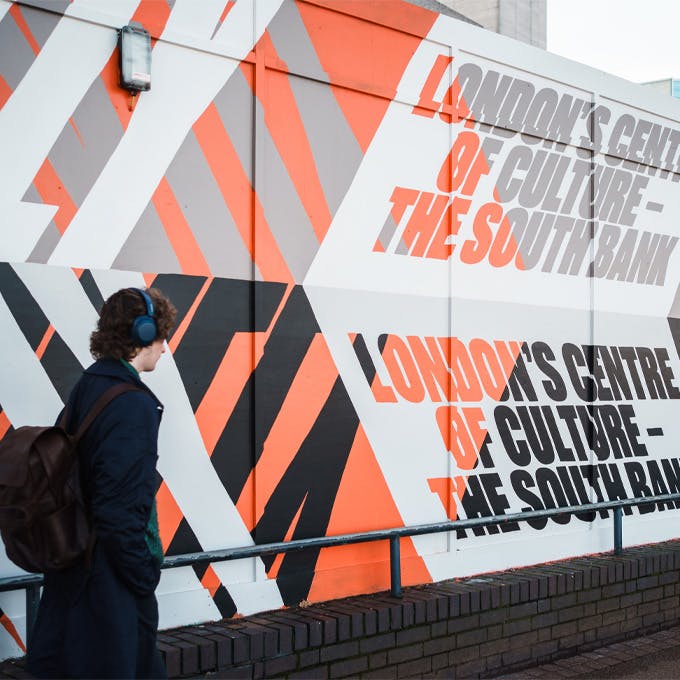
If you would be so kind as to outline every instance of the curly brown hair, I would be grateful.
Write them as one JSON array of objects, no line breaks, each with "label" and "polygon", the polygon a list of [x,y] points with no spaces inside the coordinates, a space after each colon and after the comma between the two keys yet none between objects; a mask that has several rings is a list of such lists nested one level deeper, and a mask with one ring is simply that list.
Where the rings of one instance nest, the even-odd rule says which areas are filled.
[{"label": "curly brown hair", "polygon": [[[140,346],[131,336],[132,325],[135,318],[147,313],[146,305],[141,295],[133,289],[127,288],[118,291],[109,297],[102,307],[96,329],[90,336],[90,352],[95,359],[108,358],[130,360],[135,356]],[[155,288],[149,288],[144,291],[149,295],[153,303],[157,332],[156,339],[166,340],[173,328],[177,309],[162,292]]]}]

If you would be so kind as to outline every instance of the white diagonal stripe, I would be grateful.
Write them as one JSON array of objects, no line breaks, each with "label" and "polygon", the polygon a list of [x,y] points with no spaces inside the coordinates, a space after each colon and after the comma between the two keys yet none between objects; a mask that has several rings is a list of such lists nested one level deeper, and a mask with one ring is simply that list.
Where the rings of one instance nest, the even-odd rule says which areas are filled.
[{"label": "white diagonal stripe", "polygon": [[0,364],[0,404],[14,427],[26,425],[48,425],[54,422],[63,405],[61,400],[35,353],[29,344],[13,316],[3,297],[0,296],[0,354],[4,359]]},{"label": "white diagonal stripe", "polygon": [[[154,48],[151,91],[141,94],[125,135],[91,190],[49,260],[53,264],[104,269],[111,266],[151,199],[155,190],[194,122],[198,119],[253,46],[252,31],[254,0],[240,0],[230,11],[215,40],[224,41],[238,48],[232,59],[159,41]],[[283,0],[271,0],[258,4],[258,24],[262,30],[278,9]],[[177,3],[168,30],[172,29],[175,22],[191,3]],[[252,37],[244,43],[244,35]]]},{"label": "white diagonal stripe", "polygon": [[222,618],[218,609],[207,590],[201,584],[192,567],[180,567],[161,571],[161,579],[156,592],[159,608],[159,627],[163,629],[193,624],[197,621],[214,621]]},{"label": "white diagonal stripe", "polygon": [[[0,112],[0,213],[2,217],[0,224],[0,259],[23,260],[28,256],[52,217],[48,210],[33,210],[28,220],[25,207],[22,213],[17,206],[71,115],[110,57],[117,41],[114,30],[98,25],[69,19],[67,14],[77,12],[88,0],[75,0],[48,39],[32,65]],[[138,4],[138,0],[118,0],[115,5],[117,18],[125,23]],[[0,7],[5,11],[8,6],[3,3]]]},{"label": "white diagonal stripe", "polygon": [[98,315],[73,271],[69,268],[49,267],[39,264],[15,264],[14,268],[50,322],[84,368],[93,361],[89,351],[89,337],[96,324]]},{"label": "white diagonal stripe", "polygon": [[0,0],[0,22],[4,16],[9,10],[11,6],[11,2],[10,4],[7,0]]}]

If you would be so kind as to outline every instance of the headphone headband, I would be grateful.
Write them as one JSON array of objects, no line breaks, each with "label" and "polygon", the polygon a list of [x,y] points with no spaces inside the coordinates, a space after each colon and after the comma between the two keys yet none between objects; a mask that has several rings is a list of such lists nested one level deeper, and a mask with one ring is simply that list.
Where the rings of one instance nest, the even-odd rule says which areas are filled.
[{"label": "headphone headband", "polygon": [[152,299],[146,291],[138,288],[130,288],[129,290],[133,291],[140,295],[146,307],[146,313],[135,318],[132,323],[131,332],[131,337],[135,344],[143,347],[151,344],[157,338],[157,327],[154,315],[154,308]]},{"label": "headphone headband", "polygon": [[153,302],[151,298],[146,291],[138,288],[130,288],[130,290],[137,292],[142,298],[145,304],[146,308],[146,314],[151,317],[154,317],[154,309]]}]

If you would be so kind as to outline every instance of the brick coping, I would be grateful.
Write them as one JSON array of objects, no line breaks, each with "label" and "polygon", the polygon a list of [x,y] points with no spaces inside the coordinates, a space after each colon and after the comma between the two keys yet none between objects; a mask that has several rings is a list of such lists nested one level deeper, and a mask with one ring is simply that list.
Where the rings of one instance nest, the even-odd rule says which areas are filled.
[{"label": "brick coping", "polygon": [[[588,668],[588,673],[597,673],[630,661],[652,655],[680,646],[680,625],[656,633],[601,647],[594,651],[567,657],[556,662],[534,667],[513,673],[494,676],[496,680],[554,680],[558,678],[580,678],[584,676],[584,668]],[[32,679],[32,678],[23,668],[23,658],[4,661],[0,666],[0,678]],[[193,676],[203,678],[217,677],[217,674],[208,671],[205,675]]]}]

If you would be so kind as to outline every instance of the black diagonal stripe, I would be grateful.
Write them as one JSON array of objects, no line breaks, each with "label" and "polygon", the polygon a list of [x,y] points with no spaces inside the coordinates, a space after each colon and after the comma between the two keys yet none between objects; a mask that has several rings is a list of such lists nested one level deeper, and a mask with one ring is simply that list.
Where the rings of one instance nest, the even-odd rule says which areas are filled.
[{"label": "black diagonal stripe", "polygon": [[224,585],[220,585],[214,595],[213,599],[220,613],[223,618],[232,618],[237,612],[237,608],[227,589],[226,589]]},{"label": "black diagonal stripe", "polygon": [[[283,540],[302,502],[306,498],[292,539],[325,536],[335,500],[359,423],[359,418],[352,405],[342,381],[338,378],[321,413],[303,444],[269,500],[254,533],[257,544]],[[289,553],[284,556],[277,578],[284,604],[294,604],[306,598],[314,576],[314,570],[320,550],[306,550],[302,552]]]},{"label": "black diagonal stripe", "polygon": [[314,337],[320,329],[303,288],[299,286],[295,286],[265,348],[265,353],[255,372],[256,400],[257,398],[255,431],[256,435],[256,463],[261,453],[262,447],[279,413],[294,379]]},{"label": "black diagonal stripe", "polygon": [[371,385],[375,376],[376,370],[368,350],[364,337],[360,334],[358,334],[355,339],[353,344],[353,348],[368,384]]},{"label": "black diagonal stripe", "polygon": [[162,485],[163,481],[164,481],[162,476],[158,470],[156,470],[155,481],[155,491],[154,496],[158,493]]},{"label": "black diagonal stripe", "polygon": [[203,581],[202,580],[210,565],[209,563],[202,563],[198,564],[191,565],[199,581]]},{"label": "black diagonal stripe", "polygon": [[49,321],[36,301],[12,267],[6,263],[0,263],[0,293],[5,300],[14,318],[31,347],[35,351],[39,345],[49,325]]},{"label": "black diagonal stripe", "polygon": [[165,555],[179,555],[188,553],[201,552],[203,549],[185,517],[183,517],[167,550]]},{"label": "black diagonal stripe", "polygon": [[170,340],[178,326],[179,326],[189,310],[206,280],[206,277],[182,275],[178,274],[160,274],[154,279],[153,287],[157,288],[163,292],[171,301],[177,310],[176,323],[170,335]]},{"label": "black diagonal stripe", "polygon": [[[237,611],[236,605],[224,585],[220,584],[213,597],[213,600],[218,608],[222,617],[227,618],[232,617]],[[210,565],[206,563],[192,566],[199,581],[202,581]]]},{"label": "black diagonal stripe", "polygon": [[[173,354],[193,409],[197,409],[214,376],[235,333],[241,332],[264,331],[267,327],[286,286],[282,284],[226,279],[215,279],[209,287],[179,345]],[[257,287],[258,313],[254,313],[254,297]]]},{"label": "black diagonal stripe", "polygon": [[281,408],[295,376],[315,334],[320,331],[306,296],[301,286],[296,286],[292,291],[266,345],[264,354],[255,371],[250,377],[214,450],[211,460],[221,480],[234,502],[238,499],[244,484],[261,454],[263,444]]},{"label": "black diagonal stripe", "polygon": [[59,334],[55,332],[49,342],[41,360],[42,365],[63,402],[67,401],[70,392],[82,373],[83,367]]},{"label": "black diagonal stripe", "polygon": [[84,270],[79,280],[79,282],[95,310],[99,313],[103,307],[104,299],[94,279],[90,270]]}]

